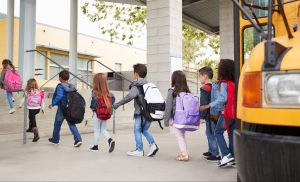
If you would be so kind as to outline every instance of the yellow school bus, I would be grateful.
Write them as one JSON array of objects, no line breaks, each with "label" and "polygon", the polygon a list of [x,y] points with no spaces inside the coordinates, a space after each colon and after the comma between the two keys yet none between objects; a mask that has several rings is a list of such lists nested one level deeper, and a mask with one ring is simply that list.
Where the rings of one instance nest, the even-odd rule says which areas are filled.
[{"label": "yellow school bus", "polygon": [[236,160],[238,175],[238,180],[245,181],[300,181],[300,29],[300,0],[231,0],[234,4],[235,42],[236,77],[237,89],[237,117],[240,121],[240,130],[235,130],[234,137],[235,156]]}]

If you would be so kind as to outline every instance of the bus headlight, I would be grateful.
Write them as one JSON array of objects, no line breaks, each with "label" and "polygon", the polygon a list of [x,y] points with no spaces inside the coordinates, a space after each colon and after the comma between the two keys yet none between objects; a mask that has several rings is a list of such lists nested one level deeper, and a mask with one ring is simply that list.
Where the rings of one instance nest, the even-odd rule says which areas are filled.
[{"label": "bus headlight", "polygon": [[289,106],[293,106],[300,107],[300,73],[296,74],[295,73],[275,74],[269,73],[271,74],[266,74],[265,81],[265,92],[264,92],[266,104],[268,105]]}]

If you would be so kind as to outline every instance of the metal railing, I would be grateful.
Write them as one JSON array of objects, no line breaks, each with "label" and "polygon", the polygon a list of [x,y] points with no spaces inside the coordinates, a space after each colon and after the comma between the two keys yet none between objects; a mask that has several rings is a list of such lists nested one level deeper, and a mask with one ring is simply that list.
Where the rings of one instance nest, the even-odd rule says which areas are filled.
[{"label": "metal railing", "polygon": [[[66,69],[55,61],[41,52],[42,51],[34,50],[29,50],[25,51],[28,53],[31,52],[36,52],[38,53],[50,61],[56,65],[60,68],[69,72],[70,74],[71,75],[83,83],[91,87],[92,89],[92,86],[88,83],[82,79],[78,77],[78,76]],[[53,80],[55,77],[52,77]],[[57,76],[56,74],[55,76]]]}]

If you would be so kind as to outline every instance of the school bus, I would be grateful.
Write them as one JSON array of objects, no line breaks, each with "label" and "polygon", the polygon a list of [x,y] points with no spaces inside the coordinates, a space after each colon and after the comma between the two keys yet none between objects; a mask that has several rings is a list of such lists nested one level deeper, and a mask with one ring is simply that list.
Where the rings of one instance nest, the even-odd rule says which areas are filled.
[{"label": "school bus", "polygon": [[234,137],[234,145],[238,176],[238,180],[243,181],[300,181],[300,29],[300,0],[231,0],[234,4],[235,57],[236,63],[237,107],[237,117],[240,121],[240,129],[235,130]]}]

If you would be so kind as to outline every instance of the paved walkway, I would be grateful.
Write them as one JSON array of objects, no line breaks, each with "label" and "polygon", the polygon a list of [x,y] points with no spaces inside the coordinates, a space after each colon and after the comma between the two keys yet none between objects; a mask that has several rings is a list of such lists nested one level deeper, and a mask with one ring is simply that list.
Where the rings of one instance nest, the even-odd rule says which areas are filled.
[{"label": "paved walkway", "polygon": [[[108,154],[108,146],[101,137],[100,152],[89,152],[87,149],[93,140],[93,134],[82,135],[84,144],[79,148],[72,147],[73,141],[71,136],[62,136],[60,145],[53,145],[47,142],[47,138],[43,138],[37,143],[29,143],[23,146],[20,141],[0,142],[1,147],[0,154],[0,181],[18,181],[22,180],[31,181],[118,181],[215,181],[235,181],[236,177],[236,169],[232,168],[218,168],[216,164],[207,161],[200,156],[207,148],[203,130],[192,133],[188,133],[187,138],[191,161],[187,162],[178,162],[173,160],[178,152],[178,147],[174,136],[168,131],[154,131],[154,136],[160,148],[156,156],[152,158],[145,157],[143,158],[138,158],[126,156],[126,151],[134,148],[133,132],[129,131],[120,131],[113,137],[116,141],[116,147],[114,153]],[[148,153],[148,144],[145,148],[145,153]]]}]

